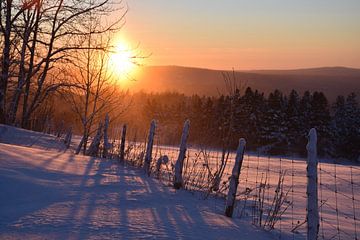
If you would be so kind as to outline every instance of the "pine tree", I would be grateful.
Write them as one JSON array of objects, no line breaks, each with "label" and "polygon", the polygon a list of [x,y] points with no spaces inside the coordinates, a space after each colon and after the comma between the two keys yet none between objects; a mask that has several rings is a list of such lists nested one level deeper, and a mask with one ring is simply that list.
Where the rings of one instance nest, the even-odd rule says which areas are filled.
[{"label": "pine tree", "polygon": [[193,139],[199,142],[201,142],[202,141],[201,136],[202,138],[202,134],[205,130],[203,127],[203,104],[202,99],[197,95],[195,95],[190,98],[190,103],[189,118],[191,122],[191,129],[192,127],[190,138],[190,142]]},{"label": "pine tree", "polygon": [[342,96],[338,96],[336,101],[333,107],[334,109],[334,115],[332,123],[332,142],[334,146],[332,153],[336,157],[341,157],[355,160],[359,158],[360,154],[360,111],[358,103],[356,100],[356,95],[352,92],[346,99]]},{"label": "pine tree", "polygon": [[328,102],[325,96],[322,92],[314,92],[311,99],[310,104],[310,115],[309,120],[310,128],[316,128],[319,137],[318,144],[318,154],[323,155],[328,151],[327,147],[329,146],[330,128],[330,123],[331,119]]},{"label": "pine tree", "polygon": [[206,145],[211,146],[209,145],[215,146],[215,141],[213,140],[217,138],[216,134],[215,136],[215,131],[217,127],[215,124],[215,120],[217,117],[215,114],[214,103],[212,98],[208,97],[203,101],[203,115],[201,121],[203,127],[203,131],[201,135],[202,137],[202,142]]},{"label": "pine tree", "polygon": [[261,138],[265,144],[271,146],[271,151],[269,152],[276,153],[280,153],[284,152],[280,148],[284,146],[286,141],[286,136],[287,128],[285,119],[286,100],[283,95],[279,90],[276,90],[270,94],[267,101],[266,110],[263,119],[263,126],[261,132]]},{"label": "pine tree", "polygon": [[300,155],[305,155],[306,153],[306,149],[307,139],[308,133],[312,126],[311,125],[310,117],[311,113],[311,106],[312,96],[310,92],[309,91],[305,91],[299,103],[299,119],[298,124],[299,122],[299,134],[297,144],[297,149],[298,147]]},{"label": "pine tree", "polygon": [[287,136],[286,141],[287,139],[287,144],[290,148],[295,149],[298,147],[298,140],[301,135],[300,103],[300,98],[298,94],[294,89],[290,92],[286,111],[286,124],[288,127]]},{"label": "pine tree", "polygon": [[263,94],[259,94],[258,91],[253,92],[249,86],[245,91],[244,95],[240,98],[239,102],[236,106],[236,118],[235,118],[237,129],[236,127],[237,134],[237,138],[243,138],[247,139],[247,148],[249,149],[256,148],[258,144],[259,140],[259,129],[261,117],[262,109],[264,102]]}]

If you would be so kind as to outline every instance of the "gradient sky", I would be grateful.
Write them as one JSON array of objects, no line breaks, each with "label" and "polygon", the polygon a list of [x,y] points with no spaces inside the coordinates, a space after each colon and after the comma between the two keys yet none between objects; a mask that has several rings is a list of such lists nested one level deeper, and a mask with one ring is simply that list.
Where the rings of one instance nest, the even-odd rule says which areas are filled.
[{"label": "gradient sky", "polygon": [[139,43],[142,51],[153,54],[146,62],[150,65],[177,65],[201,67],[219,69],[282,69],[327,66],[337,66],[360,67],[360,0],[215,0],[127,0],[129,11],[126,24],[121,35],[127,42]]}]

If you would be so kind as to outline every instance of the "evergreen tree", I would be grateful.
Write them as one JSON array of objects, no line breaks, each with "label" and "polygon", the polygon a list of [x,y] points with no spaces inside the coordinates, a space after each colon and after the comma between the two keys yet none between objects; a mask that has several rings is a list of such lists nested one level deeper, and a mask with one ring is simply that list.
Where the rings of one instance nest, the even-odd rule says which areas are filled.
[{"label": "evergreen tree", "polygon": [[202,141],[202,133],[207,130],[204,127],[203,121],[204,119],[203,104],[202,99],[197,95],[195,95],[190,98],[190,102],[189,117],[191,125],[191,133],[189,141],[192,141],[192,139],[196,139],[198,143]]},{"label": "evergreen tree", "polygon": [[303,137],[306,137],[310,128],[311,128],[310,119],[311,100],[311,96],[312,97],[309,91],[305,91],[300,101],[299,107],[300,113],[300,130]]},{"label": "evergreen tree", "polygon": [[334,105],[334,115],[332,123],[332,129],[333,137],[332,142],[334,145],[333,152],[333,156],[347,158],[355,160],[359,158],[360,154],[360,111],[358,103],[356,100],[356,95],[352,92],[346,99],[342,96],[338,97]]},{"label": "evergreen tree", "polygon": [[266,110],[263,119],[263,124],[261,132],[261,138],[265,144],[271,146],[271,151],[269,152],[276,153],[280,153],[284,152],[280,148],[285,145],[287,128],[285,115],[286,103],[282,93],[278,90],[276,90],[270,94],[267,101]]},{"label": "evergreen tree", "polygon": [[247,148],[253,148],[257,147],[259,140],[259,133],[260,129],[259,128],[261,119],[261,115],[264,102],[263,94],[261,94],[257,91],[253,92],[249,86],[245,91],[244,95],[239,99],[239,103],[236,106],[236,122],[238,138],[243,137],[247,140]]},{"label": "evergreen tree", "polygon": [[264,93],[259,93],[257,89],[254,93],[253,105],[253,109],[251,114],[250,117],[253,125],[254,131],[254,137],[257,140],[253,143],[258,147],[261,143],[261,129],[263,116],[265,111],[266,103],[264,95]]},{"label": "evergreen tree", "polygon": [[314,92],[311,99],[310,104],[310,110],[309,123],[310,127],[308,131],[312,128],[314,128],[317,130],[318,138],[318,154],[323,155],[328,151],[327,147],[329,146],[330,128],[330,123],[331,119],[328,102],[325,96],[322,92]]},{"label": "evergreen tree", "polygon": [[215,146],[215,142],[213,141],[218,137],[215,135],[217,126],[215,125],[215,121],[217,117],[215,114],[214,103],[212,98],[208,97],[203,101],[203,117],[201,120],[202,125],[204,130],[201,135],[202,137],[202,143],[205,145],[210,145]]},{"label": "evergreen tree", "polygon": [[287,139],[287,144],[290,148],[294,149],[298,148],[298,144],[299,142],[298,140],[301,135],[301,127],[300,102],[300,98],[298,94],[294,89],[290,92],[286,111],[286,124],[288,128],[287,136],[286,141]]},{"label": "evergreen tree", "polygon": [[311,113],[311,106],[312,96],[310,92],[309,91],[305,91],[299,103],[299,121],[298,119],[299,127],[299,133],[297,143],[298,144],[297,148],[299,149],[299,153],[304,156],[306,153],[306,146],[308,138],[308,133],[312,126],[311,125],[310,117]]}]

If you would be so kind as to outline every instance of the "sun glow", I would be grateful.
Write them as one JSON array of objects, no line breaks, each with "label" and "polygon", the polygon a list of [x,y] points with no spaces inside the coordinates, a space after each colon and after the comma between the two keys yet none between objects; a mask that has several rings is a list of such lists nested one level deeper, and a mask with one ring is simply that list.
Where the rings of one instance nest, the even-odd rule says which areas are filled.
[{"label": "sun glow", "polygon": [[109,66],[111,70],[118,78],[123,79],[129,76],[134,70],[136,65],[134,61],[135,56],[133,55],[135,54],[132,50],[126,43],[122,42],[118,42],[115,47],[114,52],[110,54],[109,61]]}]

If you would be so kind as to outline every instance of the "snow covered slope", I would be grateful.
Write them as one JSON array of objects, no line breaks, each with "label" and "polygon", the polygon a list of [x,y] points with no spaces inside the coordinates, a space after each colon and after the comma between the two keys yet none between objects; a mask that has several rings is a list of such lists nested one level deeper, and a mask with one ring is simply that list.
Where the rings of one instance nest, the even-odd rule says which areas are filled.
[{"label": "snow covered slope", "polygon": [[44,133],[31,131],[6,125],[0,124],[0,143],[4,143],[22,146],[45,149],[66,150],[65,146],[62,140],[52,135],[46,134]]},{"label": "snow covered slope", "polygon": [[[141,171],[128,167],[121,166],[114,161],[73,155],[68,153],[4,144],[0,144],[0,239],[240,239],[270,239],[275,236],[238,219],[229,219],[222,215],[223,209],[223,203],[216,199],[201,200],[197,196],[185,191],[175,191],[151,178],[146,177]],[[19,140],[21,145],[26,145]]]}]

